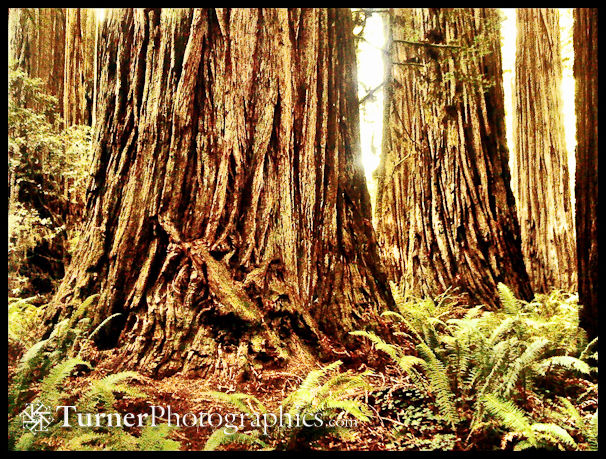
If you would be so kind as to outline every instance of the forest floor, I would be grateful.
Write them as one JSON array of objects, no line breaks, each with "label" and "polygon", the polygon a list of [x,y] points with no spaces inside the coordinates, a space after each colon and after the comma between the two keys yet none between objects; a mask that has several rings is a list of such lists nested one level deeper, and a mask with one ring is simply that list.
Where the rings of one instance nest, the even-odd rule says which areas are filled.
[{"label": "forest floor", "polygon": [[[311,394],[296,409],[302,412],[329,414],[319,394],[339,393],[332,400],[346,404],[337,407],[337,419],[353,419],[352,403],[368,409],[369,421],[359,420],[341,430],[340,435],[316,429],[279,429],[270,425],[266,435],[248,419],[237,431],[264,443],[236,443],[232,436],[227,444],[214,444],[213,448],[228,450],[275,449],[361,451],[474,450],[514,449],[536,429],[548,432],[544,443],[537,441],[529,447],[586,450],[597,446],[597,414],[598,398],[597,353],[591,355],[592,344],[586,344],[579,331],[576,298],[557,293],[528,304],[503,296],[502,302],[512,309],[476,317],[479,311],[464,313],[448,303],[423,302],[410,306],[422,324],[449,323],[450,329],[434,329],[429,335],[437,352],[466,347],[467,353],[459,352],[465,359],[424,360],[425,381],[414,371],[401,370],[414,358],[414,346],[409,334],[399,333],[397,347],[379,341],[361,357],[342,364],[292,357],[283,368],[256,367],[252,365],[239,378],[219,368],[211,376],[195,378],[178,374],[169,377],[155,378],[134,373],[126,378],[128,388],[106,389],[116,397],[95,407],[103,412],[109,407],[121,414],[148,415],[156,408],[165,412],[156,418],[158,424],[173,426],[188,413],[198,417],[201,413],[220,415],[222,420],[250,411],[259,412],[249,398],[255,397],[268,413],[279,414],[280,408],[294,402],[288,396],[300,392]],[[86,406],[87,394],[106,379],[117,375],[116,349],[100,351],[89,341],[72,349],[72,354],[93,364],[88,370],[81,360],[62,374],[59,399],[65,405]],[[50,363],[60,369],[51,359],[62,347],[50,350],[45,366],[36,366],[29,380],[19,379],[24,372],[24,341],[8,339],[9,422],[16,427],[8,433],[20,439],[25,436],[18,414],[25,404],[42,397]],[[194,427],[176,426],[161,438],[177,441],[179,450],[201,451],[219,438],[214,432],[224,431],[225,423],[187,423]],[[467,380],[474,375],[495,375],[497,389],[507,380],[513,388],[503,399],[497,412],[478,411],[478,389]],[[35,449],[73,449],[57,421],[54,435],[36,439]],[[498,346],[487,345],[486,337],[502,337],[504,326],[512,327],[508,340],[500,339],[500,348],[509,350],[510,356],[505,360],[492,350]],[[352,385],[343,393],[327,382],[333,379],[343,381],[348,375],[363,376],[364,384]],[[145,431],[139,427],[122,428],[131,440],[142,441]],[[11,387],[23,387],[17,409],[11,410]],[[99,449],[129,449],[130,444],[100,443]],[[309,375],[330,368],[332,377],[325,373],[311,384]],[[471,422],[482,412],[475,430],[470,434]],[[528,368],[531,377],[519,378],[520,369]],[[31,324],[21,332],[25,337],[32,329]],[[177,445],[169,441],[164,445],[174,450]],[[451,398],[453,403],[445,403],[444,397]],[[480,383],[487,387],[486,377]]]},{"label": "forest floor", "polygon": [[[357,397],[363,398],[374,411],[372,421],[367,423],[359,422],[350,431],[347,437],[328,434],[310,444],[299,445],[296,449],[327,450],[359,450],[366,451],[434,449],[441,446],[454,447],[457,442],[453,438],[444,443],[444,433],[441,425],[407,425],[401,417],[406,399],[409,404],[416,404],[426,417],[432,410],[426,400],[416,399],[414,386],[408,381],[403,381],[395,367],[387,366],[382,373],[375,373],[370,379],[372,391],[360,392]],[[256,397],[271,412],[276,412],[284,398],[299,386],[308,373],[303,367],[299,372],[276,370],[265,370],[255,374],[254,378],[244,382],[198,379],[176,375],[160,379],[142,376],[128,384],[146,394],[146,398],[119,397],[115,407],[119,413],[150,413],[152,406],[166,408],[170,406],[171,413],[219,413],[224,419],[226,414],[235,412],[234,408],[204,396],[205,392],[216,391],[228,393],[242,393]],[[180,443],[180,449],[186,451],[198,451],[203,449],[210,436],[217,428],[206,425],[193,427],[178,427],[171,432],[170,437]],[[78,398],[92,382],[115,372],[101,363],[94,370],[71,377],[66,381],[63,392],[71,395],[64,403],[77,405]],[[8,366],[8,382],[12,381],[22,350],[9,345]],[[228,450],[251,449],[249,446],[234,444],[223,447]],[[140,429],[135,427],[124,430],[135,435],[140,434]],[[369,369],[363,365],[353,371],[359,374]],[[39,387],[35,383],[30,389],[34,397]],[[284,446],[275,441],[270,445],[277,450]],[[161,423],[169,422],[166,417],[159,417]],[[172,424],[176,422],[173,415]]]}]

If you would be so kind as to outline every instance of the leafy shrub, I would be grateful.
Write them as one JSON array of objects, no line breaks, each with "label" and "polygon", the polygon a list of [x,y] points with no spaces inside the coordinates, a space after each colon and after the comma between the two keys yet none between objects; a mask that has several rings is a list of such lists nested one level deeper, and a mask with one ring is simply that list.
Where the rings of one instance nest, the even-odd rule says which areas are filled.
[{"label": "leafy shrub", "polygon": [[18,343],[26,349],[31,347],[36,341],[36,337],[32,330],[35,330],[39,322],[39,317],[42,309],[31,304],[35,297],[27,298],[9,298],[8,307],[8,324],[9,322],[8,335],[9,339]]},{"label": "leafy shrub", "polygon": [[57,99],[44,93],[43,80],[30,78],[21,69],[9,70],[8,147],[9,190],[9,289],[15,295],[21,295],[25,292],[51,292],[54,281],[62,277],[64,260],[70,240],[76,237],[75,226],[82,210],[90,155],[91,132],[89,126],[74,126],[63,128],[61,119],[56,114]]}]

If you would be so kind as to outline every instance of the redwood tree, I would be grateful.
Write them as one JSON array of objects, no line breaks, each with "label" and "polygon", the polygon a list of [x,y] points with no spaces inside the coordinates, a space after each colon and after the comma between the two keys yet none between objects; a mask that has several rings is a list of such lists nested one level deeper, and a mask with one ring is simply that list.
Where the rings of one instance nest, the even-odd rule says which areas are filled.
[{"label": "redwood tree", "polygon": [[575,191],[576,195],[576,221],[579,301],[583,306],[580,317],[580,322],[591,338],[598,336],[598,185],[598,12],[597,8],[580,8],[574,10],[574,74],[576,82],[576,97],[577,135]]},{"label": "redwood tree", "polygon": [[66,12],[65,57],[63,109],[63,117],[66,125],[92,124],[92,100],[93,94],[94,60],[96,51],[95,34],[96,30],[95,17],[92,9],[82,8],[67,8]]},{"label": "redwood tree", "polygon": [[67,126],[78,124],[91,124],[92,83],[95,40],[95,19],[92,9],[82,8],[10,8],[9,13],[9,64],[22,69],[32,78],[40,78],[44,83],[46,91],[58,99],[57,111],[63,118]]},{"label": "redwood tree", "polygon": [[63,82],[65,55],[65,8],[10,8],[9,13],[9,64],[22,68],[31,78],[40,78],[44,82],[49,93],[62,100],[63,94]]},{"label": "redwood tree", "polygon": [[498,12],[492,9],[452,9],[418,8],[391,10],[391,57],[385,127],[383,157],[378,176],[377,221],[382,253],[391,279],[401,281],[407,293],[424,296],[435,296],[452,287],[471,301],[481,301],[490,305],[496,304],[496,283],[503,282],[522,298],[530,298],[531,292],[521,252],[519,228],[511,189],[505,134]]},{"label": "redwood tree", "polygon": [[562,76],[559,13],[555,8],[518,8],[517,13],[517,34],[513,112],[515,117],[514,128],[515,150],[513,156],[512,182],[517,204],[525,262],[534,291],[545,292],[553,288],[576,291],[576,256],[572,197],[569,182],[568,160],[565,139],[560,89]]},{"label": "redwood tree", "polygon": [[94,323],[120,312],[100,336],[99,346],[119,346],[117,365],[160,375],[182,372],[199,375],[246,366],[248,361],[283,361],[291,354],[309,355],[318,346],[328,353],[351,330],[364,326],[393,301],[380,268],[370,217],[370,204],[360,163],[355,58],[350,11],[338,9],[124,9],[112,10],[101,29],[99,82],[93,168],[85,226],[74,261],[56,297],[55,317],[70,313],[75,300],[100,292]]}]

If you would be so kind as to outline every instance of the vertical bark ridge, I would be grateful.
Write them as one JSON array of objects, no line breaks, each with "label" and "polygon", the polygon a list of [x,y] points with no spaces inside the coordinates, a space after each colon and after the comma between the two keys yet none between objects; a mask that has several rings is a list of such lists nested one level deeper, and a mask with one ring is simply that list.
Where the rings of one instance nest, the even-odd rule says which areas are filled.
[{"label": "vertical bark ridge", "polygon": [[528,299],[531,293],[520,249],[519,225],[515,214],[515,204],[509,184],[508,153],[505,140],[500,48],[497,11],[490,9],[424,9],[394,9],[391,14],[392,48],[391,81],[384,142],[384,157],[379,172],[379,194],[381,202],[377,207],[377,218],[382,253],[391,279],[402,282],[407,293],[423,296],[436,296],[451,287],[471,300],[494,305],[496,301],[496,283],[502,282],[508,285],[521,297]]},{"label": "vertical bark ridge", "polygon": [[574,74],[576,82],[575,102],[577,114],[577,137],[575,186],[578,281],[579,300],[583,307],[580,316],[580,323],[591,339],[597,337],[599,328],[598,287],[599,283],[598,262],[598,102],[598,8],[579,8],[574,10],[574,25],[573,34],[575,59],[574,64]]},{"label": "vertical bark ridge", "polygon": [[63,98],[62,102],[64,123],[68,126],[82,124],[92,125],[92,105],[94,69],[93,63],[95,50],[95,17],[91,9],[81,8],[68,8],[65,13],[66,17],[65,28],[65,61]]},{"label": "vertical bark ridge", "polygon": [[560,45],[559,14],[557,9],[519,8],[517,12],[518,31],[516,48],[515,85],[513,111],[515,115],[514,131],[515,147],[512,185],[516,199],[525,261],[534,291],[545,292],[553,288],[574,291],[576,284],[576,261],[574,223],[562,110],[560,88],[562,77]]}]

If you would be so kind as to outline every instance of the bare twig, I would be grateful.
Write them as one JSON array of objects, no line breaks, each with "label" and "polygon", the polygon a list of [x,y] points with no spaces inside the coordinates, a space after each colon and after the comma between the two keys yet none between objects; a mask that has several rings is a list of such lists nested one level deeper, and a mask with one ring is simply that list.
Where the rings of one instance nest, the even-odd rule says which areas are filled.
[{"label": "bare twig", "polygon": [[391,40],[395,43],[407,44],[414,46],[420,46],[436,48],[449,49],[463,49],[463,47],[458,45],[441,44],[425,42],[421,42],[406,40],[396,39]]},{"label": "bare twig", "polygon": [[367,100],[374,95],[374,93],[384,86],[385,82],[384,80],[382,83],[367,93],[363,98],[359,100],[359,105],[363,104]]},{"label": "bare twig", "polygon": [[425,65],[420,63],[412,62],[392,62],[393,65],[401,65],[410,66],[425,67]]}]

